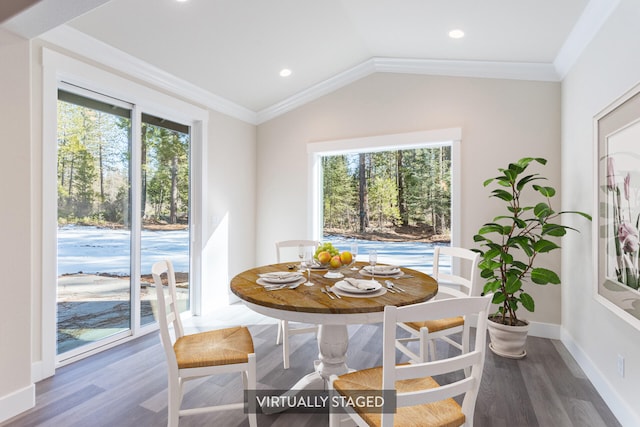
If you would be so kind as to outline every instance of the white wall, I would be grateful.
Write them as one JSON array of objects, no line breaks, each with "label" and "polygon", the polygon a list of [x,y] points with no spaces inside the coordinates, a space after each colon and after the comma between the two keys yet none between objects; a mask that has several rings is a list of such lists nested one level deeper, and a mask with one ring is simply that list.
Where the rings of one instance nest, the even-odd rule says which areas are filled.
[{"label": "white wall", "polygon": [[0,143],[2,158],[0,169],[0,198],[2,205],[0,212],[0,224],[2,240],[0,247],[0,270],[4,273],[0,283],[0,294],[2,298],[2,319],[0,323],[0,421],[13,416],[35,404],[35,389],[31,381],[31,255],[31,188],[30,165],[31,151],[30,128],[30,46],[28,41],[0,30]]},{"label": "white wall", "polygon": [[[562,86],[563,176],[564,208],[594,212],[594,148],[593,125],[594,116],[640,81],[640,3],[636,0],[623,0],[565,79]],[[631,326],[594,299],[594,275],[591,267],[594,261],[591,250],[592,237],[589,231],[587,244],[584,239],[569,238],[564,241],[563,261],[562,324],[566,334],[564,340],[582,365],[623,424],[630,426],[640,425],[640,404],[638,398],[640,383],[640,331]],[[617,372],[616,363],[618,353],[626,359],[625,377],[621,379]]]},{"label": "white wall", "polygon": [[[496,169],[525,156],[540,156],[550,160],[543,173],[559,188],[560,180],[560,84],[556,83],[490,79],[378,73],[367,77],[280,117],[258,126],[257,249],[257,263],[262,264],[272,262],[275,258],[273,244],[276,240],[306,237],[309,215],[306,196],[308,192],[306,143],[312,142],[461,127],[462,194],[461,245],[474,247],[473,235],[481,225],[502,212],[503,207],[487,197],[489,193],[482,185],[483,180],[496,174]],[[537,311],[523,316],[534,321],[560,325],[560,288],[552,286],[532,288],[531,292],[537,300]],[[549,266],[559,268],[558,255],[548,260]]]},{"label": "white wall", "polygon": [[208,217],[205,225],[206,234],[205,249],[203,253],[203,266],[204,276],[214,285],[209,287],[210,291],[203,295],[203,303],[205,312],[217,306],[225,305],[236,296],[230,296],[229,285],[230,279],[237,274],[255,266],[255,207],[256,175],[256,130],[254,126],[215,112],[211,112],[209,125],[208,164],[207,177]]}]

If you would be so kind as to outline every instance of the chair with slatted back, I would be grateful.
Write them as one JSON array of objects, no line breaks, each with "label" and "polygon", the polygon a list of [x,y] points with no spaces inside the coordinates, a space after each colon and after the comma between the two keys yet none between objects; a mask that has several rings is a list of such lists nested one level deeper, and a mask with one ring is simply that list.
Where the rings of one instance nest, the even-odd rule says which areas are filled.
[{"label": "chair with slatted back", "polygon": [[[348,373],[330,378],[329,390],[332,402],[352,402],[342,408],[330,407],[329,427],[339,427],[347,422],[361,426],[374,426],[378,427],[407,426],[452,427],[473,425],[474,410],[482,375],[486,353],[486,339],[487,317],[491,299],[491,295],[482,297],[465,297],[432,301],[401,307],[385,306],[383,330],[383,366]],[[474,347],[461,354],[438,360],[397,364],[395,342],[397,331],[397,323],[414,321],[422,319],[432,319],[478,315]],[[386,408],[382,411],[375,411],[376,402],[370,396],[381,395],[387,405],[390,400],[389,391],[396,394],[396,408]],[[461,405],[453,397],[464,395]],[[366,408],[367,401],[375,404]],[[465,369],[470,373],[465,376]]]},{"label": "chair with slatted back", "polygon": [[[309,326],[291,327],[290,323],[284,319],[279,322],[277,334],[276,344],[280,344],[282,341],[283,349],[283,363],[284,369],[288,369],[290,365],[289,360],[290,349],[289,344],[289,338],[294,335],[310,333],[317,334],[318,329],[317,325]],[[278,263],[284,262],[283,257],[283,249],[292,248],[296,249],[300,246],[310,249],[318,248],[319,242],[314,240],[286,240],[284,241],[278,241],[275,243],[276,251],[276,258]]]},{"label": "chair with slatted back", "polygon": [[[246,327],[233,327],[185,335],[177,305],[175,274],[171,261],[157,261],[152,267],[152,274],[157,292],[157,312],[160,330],[160,337],[165,352],[168,368],[168,427],[177,427],[181,416],[232,409],[244,409],[245,402],[188,409],[181,409],[184,383],[189,380],[214,375],[240,371],[245,390],[256,390],[256,362],[252,338],[250,333]],[[256,413],[248,413],[250,427],[257,427]],[[167,294],[165,294],[162,277],[166,275]],[[175,339],[171,339],[170,326],[173,326]]]},{"label": "chair with slatted back", "polygon": [[[477,272],[479,254],[468,249],[458,247],[438,246],[434,250],[433,272],[432,277],[438,281],[438,292],[437,299],[476,296],[481,295],[480,282]],[[426,321],[419,321],[408,323],[400,323],[399,326],[411,335],[407,338],[399,338],[396,344],[397,348],[413,360],[426,361],[428,356],[435,360],[435,347],[434,340],[440,339],[464,352],[470,343],[468,333],[464,326],[464,318],[457,316],[453,318],[437,319]],[[452,272],[447,274],[442,270],[443,259],[450,259]],[[407,343],[417,341],[420,345],[418,354],[408,348]],[[460,342],[453,340],[450,335],[462,333]],[[455,273],[456,270],[463,270],[463,266],[467,274]],[[467,265],[459,265],[465,261]]]}]

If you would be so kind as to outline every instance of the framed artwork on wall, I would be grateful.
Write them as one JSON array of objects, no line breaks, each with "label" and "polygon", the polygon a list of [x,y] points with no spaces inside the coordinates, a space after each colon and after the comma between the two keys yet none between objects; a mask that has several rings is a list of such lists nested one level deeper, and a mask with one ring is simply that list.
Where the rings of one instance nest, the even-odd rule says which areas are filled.
[{"label": "framed artwork on wall", "polygon": [[597,203],[594,220],[596,283],[596,299],[640,330],[640,130],[640,85],[637,85],[595,117],[594,126],[597,180],[595,201]]}]

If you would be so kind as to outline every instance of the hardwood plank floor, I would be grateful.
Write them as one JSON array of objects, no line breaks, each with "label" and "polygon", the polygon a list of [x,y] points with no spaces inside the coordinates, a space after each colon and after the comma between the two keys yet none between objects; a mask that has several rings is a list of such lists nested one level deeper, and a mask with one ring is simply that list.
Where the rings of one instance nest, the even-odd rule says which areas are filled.
[{"label": "hardwood plank floor", "polygon": [[[165,426],[167,417],[166,364],[157,333],[153,333],[69,365],[59,368],[56,375],[36,384],[37,406],[0,426],[7,427],[53,426],[58,427],[114,426],[123,427]],[[561,342],[533,337],[528,337],[527,358],[519,360],[501,358],[488,351],[474,421],[475,427],[574,427],[614,427],[620,425]],[[317,358],[317,343],[311,335],[299,335],[291,338],[291,368],[282,370],[281,346],[275,346],[276,321],[256,314],[241,305],[233,305],[210,316],[193,318],[185,323],[187,333],[240,324],[248,325],[253,336],[258,363],[258,389],[287,389],[312,369],[312,361]],[[242,398],[242,385],[238,373],[187,382],[184,406],[194,406],[214,402],[233,402]],[[381,364],[381,325],[349,326],[348,364],[351,368],[360,369]],[[258,415],[259,427],[297,426],[328,427],[328,417],[323,414],[284,413],[275,415]],[[209,426],[248,426],[247,418],[240,410],[180,418],[182,427]],[[444,354],[451,349],[445,344],[438,342],[437,353]]]}]

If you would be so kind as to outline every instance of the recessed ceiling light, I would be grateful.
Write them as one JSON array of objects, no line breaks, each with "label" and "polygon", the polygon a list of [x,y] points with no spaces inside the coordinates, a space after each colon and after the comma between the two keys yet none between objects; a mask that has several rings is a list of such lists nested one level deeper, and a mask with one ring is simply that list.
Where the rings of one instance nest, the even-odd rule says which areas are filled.
[{"label": "recessed ceiling light", "polygon": [[459,38],[463,38],[465,34],[464,31],[463,31],[459,29],[453,29],[455,30],[451,30],[448,34],[450,38],[459,39]]},{"label": "recessed ceiling light", "polygon": [[291,75],[292,73],[293,72],[289,69],[285,68],[281,70],[279,74],[280,74],[281,77],[287,77]]},{"label": "recessed ceiling light", "polygon": [[179,2],[185,2],[189,0],[187,0],[175,0]]}]

